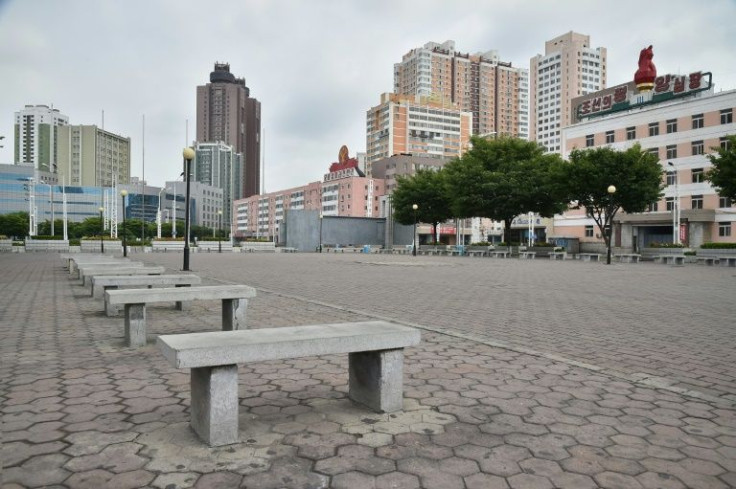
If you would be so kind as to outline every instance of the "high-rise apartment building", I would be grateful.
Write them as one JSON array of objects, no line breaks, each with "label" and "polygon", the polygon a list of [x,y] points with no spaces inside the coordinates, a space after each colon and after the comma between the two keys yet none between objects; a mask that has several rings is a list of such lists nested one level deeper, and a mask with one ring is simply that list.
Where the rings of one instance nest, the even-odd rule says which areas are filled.
[{"label": "high-rise apartment building", "polygon": [[244,78],[237,78],[231,73],[229,63],[215,63],[214,71],[210,73],[210,83],[197,87],[197,123],[196,138],[198,142],[220,142],[233,146],[235,152],[243,155],[244,170],[241,184],[243,197],[259,194],[260,187],[261,106],[257,99],[251,98]]},{"label": "high-rise apartment building", "polygon": [[545,43],[545,55],[538,54],[530,60],[531,91],[530,102],[531,111],[530,140],[535,140],[544,146],[548,152],[561,153],[561,128],[571,125],[571,102],[574,98],[604,89],[606,85],[607,68],[607,58],[606,47],[591,48],[589,36],[570,31]]},{"label": "high-rise apartment building", "polygon": [[471,55],[456,52],[454,40],[441,43],[430,42],[419,48],[413,49],[404,55],[401,62],[394,65],[394,94],[431,97],[441,103],[448,102],[462,111],[471,112],[473,116],[472,133],[476,135],[489,134],[507,135],[527,139],[529,132],[529,81],[527,68],[513,68],[511,63],[501,61],[496,50]]},{"label": "high-rise apartment building", "polygon": [[41,171],[53,172],[56,165],[58,132],[59,127],[68,124],[68,117],[60,113],[58,109],[44,105],[26,105],[23,109],[15,113],[15,135],[14,164],[32,163],[35,169]]},{"label": "high-rise apartment building", "polygon": [[444,104],[440,101],[417,95],[410,96],[385,93],[381,95],[381,103],[367,111],[367,134],[366,175],[371,176],[370,166],[374,161],[401,153],[425,154],[448,158],[458,157],[468,148],[473,121],[473,114],[453,107],[447,100]]},{"label": "high-rise apartment building", "polygon": [[58,141],[57,170],[60,180],[64,180],[67,185],[109,187],[119,184],[126,184],[130,182],[130,167],[131,163],[130,138],[124,137],[99,128],[95,125],[67,125],[58,127]]},{"label": "high-rise apartment building", "polygon": [[195,147],[195,157],[192,175],[194,180],[223,190],[222,202],[217,210],[222,210],[224,223],[231,223],[232,202],[243,197],[241,184],[243,172],[242,155],[234,151],[233,147],[221,142],[215,143],[197,143]]}]

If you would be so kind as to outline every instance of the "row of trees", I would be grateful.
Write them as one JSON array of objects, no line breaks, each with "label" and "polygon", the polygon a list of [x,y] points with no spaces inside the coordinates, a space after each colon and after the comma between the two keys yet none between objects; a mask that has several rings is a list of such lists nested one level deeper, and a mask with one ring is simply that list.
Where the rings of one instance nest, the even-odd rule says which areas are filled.
[{"label": "row of trees", "polygon": [[[395,219],[402,224],[411,224],[416,220],[437,226],[441,222],[454,218],[485,217],[504,224],[507,237],[513,218],[531,212],[548,218],[570,208],[585,208],[595,221],[608,246],[611,235],[606,232],[619,209],[629,213],[645,211],[649,205],[659,200],[663,190],[663,170],[656,155],[644,150],[637,144],[627,150],[619,151],[606,147],[584,150],[574,150],[566,162],[558,154],[548,154],[536,143],[515,138],[485,139],[473,137],[471,149],[439,170],[418,170],[413,177],[400,177],[392,198]],[[709,157],[714,166],[706,176],[722,195],[736,199],[736,137],[731,137],[730,149],[721,148]]]},{"label": "row of trees", "polygon": [[[27,235],[29,227],[29,216],[27,212],[18,212],[0,215],[0,235],[19,238]],[[118,237],[122,238],[124,233],[128,242],[133,243],[140,239],[143,232],[146,240],[157,236],[157,224],[149,222],[143,223],[138,219],[127,219],[124,227],[121,221],[118,225]],[[101,221],[100,217],[90,217],[81,222],[67,222],[67,234],[70,239],[80,239],[84,237],[98,237],[102,231]],[[192,225],[191,230],[192,239],[196,238],[199,240],[213,237],[213,229],[208,227]],[[47,220],[38,224],[38,236],[51,236],[51,222]],[[57,218],[54,222],[55,235],[61,237],[63,233],[63,220]],[[162,237],[172,237],[172,224],[164,223],[161,227]],[[182,237],[184,233],[184,221],[177,221],[177,236]],[[215,230],[214,235],[226,239],[227,231],[223,229],[219,231]],[[103,234],[109,236],[110,232],[108,228]]]}]

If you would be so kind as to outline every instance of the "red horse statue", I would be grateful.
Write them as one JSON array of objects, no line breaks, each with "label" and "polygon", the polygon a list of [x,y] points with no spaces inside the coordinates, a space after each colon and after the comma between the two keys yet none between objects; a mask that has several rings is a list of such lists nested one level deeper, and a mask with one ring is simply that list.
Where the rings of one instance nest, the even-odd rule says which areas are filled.
[{"label": "red horse statue", "polygon": [[641,50],[638,63],[638,69],[635,74],[634,79],[636,85],[640,92],[650,91],[654,87],[654,83],[657,73],[656,68],[652,60],[653,58],[653,47],[651,44],[650,46]]}]

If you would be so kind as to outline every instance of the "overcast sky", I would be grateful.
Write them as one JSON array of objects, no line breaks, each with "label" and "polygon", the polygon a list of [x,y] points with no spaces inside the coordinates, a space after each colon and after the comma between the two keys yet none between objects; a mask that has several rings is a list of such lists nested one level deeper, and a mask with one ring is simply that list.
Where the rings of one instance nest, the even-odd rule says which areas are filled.
[{"label": "overcast sky", "polygon": [[[196,86],[207,83],[215,61],[229,62],[235,76],[244,77],[253,97],[261,101],[265,144],[265,189],[273,191],[320,180],[342,145],[347,144],[351,155],[365,150],[365,114],[393,84],[393,66],[407,51],[431,41],[455,40],[458,51],[473,53],[497,49],[502,60],[528,68],[530,57],[544,52],[544,41],[570,31],[591,35],[591,46],[608,48],[608,86],[633,80],[640,49],[653,43],[658,73],[712,72],[716,90],[736,90],[736,0],[567,1],[395,0],[241,0],[219,1],[169,0],[0,0],[0,135],[6,136],[0,154],[0,163],[13,163],[13,114],[27,104],[53,104],[75,124],[101,124],[103,109],[105,129],[132,139],[132,175],[140,177],[145,153],[145,179],[156,186],[180,174],[181,151],[186,143],[186,124],[189,120],[189,140],[195,139]],[[142,117],[145,115],[145,149],[142,144]]]}]

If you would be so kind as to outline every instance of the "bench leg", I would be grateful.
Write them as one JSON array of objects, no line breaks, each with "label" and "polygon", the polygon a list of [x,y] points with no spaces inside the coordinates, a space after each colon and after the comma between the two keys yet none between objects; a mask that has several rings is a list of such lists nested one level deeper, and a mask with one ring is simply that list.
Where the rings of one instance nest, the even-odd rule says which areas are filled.
[{"label": "bench leg", "polygon": [[403,405],[403,349],[349,353],[349,399],[364,405],[377,412],[391,412],[401,410]]},{"label": "bench leg", "polygon": [[204,442],[211,446],[219,446],[236,443],[238,439],[238,394],[237,365],[224,365],[226,366],[191,368],[191,427]]},{"label": "bench leg", "polygon": [[[183,302],[178,300],[175,304],[175,310],[183,311],[188,310],[190,305],[189,301]],[[177,284],[176,283],[175,288],[182,287],[187,287],[190,285],[186,284]]]},{"label": "bench leg", "polygon": [[96,284],[93,283],[93,297],[98,299],[104,297],[104,294],[106,290],[113,290],[118,289],[118,286],[112,285],[108,286],[104,286]]},{"label": "bench leg", "polygon": [[226,299],[222,300],[222,327],[223,331],[230,331],[234,330],[247,329],[246,320],[246,315],[248,300],[243,298],[239,299]]},{"label": "bench leg", "polygon": [[146,345],[146,311],[145,304],[125,304],[125,336],[126,342],[129,347],[137,347]]}]

